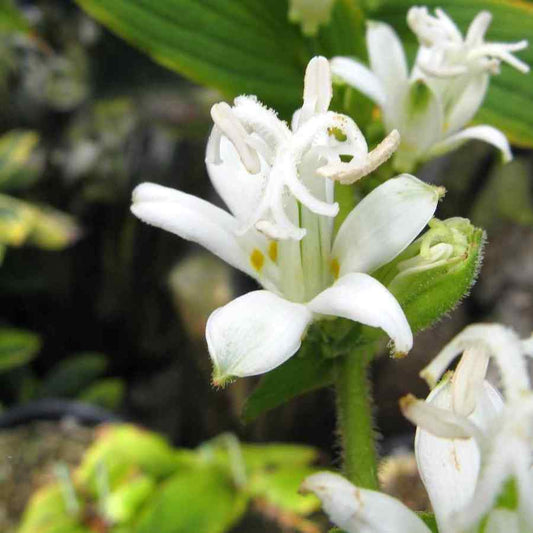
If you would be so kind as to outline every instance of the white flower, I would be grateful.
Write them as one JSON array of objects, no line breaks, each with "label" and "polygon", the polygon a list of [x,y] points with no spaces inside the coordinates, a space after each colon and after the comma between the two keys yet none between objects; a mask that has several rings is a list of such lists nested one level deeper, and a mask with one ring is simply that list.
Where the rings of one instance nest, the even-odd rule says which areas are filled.
[{"label": "white flower", "polygon": [[352,59],[345,57],[336,57],[331,60],[332,71],[337,78],[367,95],[381,107],[386,129],[398,129],[403,139],[395,159],[396,168],[410,169],[418,162],[440,155],[471,139],[478,139],[492,144],[500,150],[506,162],[512,158],[508,142],[502,132],[488,125],[475,126],[463,129],[471,120],[481,105],[486,93],[490,76],[498,72],[502,60],[525,74],[530,68],[511,54],[528,46],[525,40],[514,43],[488,43],[483,40],[491,20],[491,14],[485,11],[479,13],[472,22],[464,39],[455,23],[441,10],[436,10],[436,16],[430,15],[426,7],[413,7],[408,11],[407,22],[417,36],[420,44],[414,67],[409,75],[405,54],[400,40],[392,28],[385,23],[369,22],[366,39],[371,69]]},{"label": "white flower", "polygon": [[329,23],[332,8],[335,0],[289,0],[289,11],[288,16],[290,21],[300,23],[303,33],[308,36],[313,36],[317,34],[320,25],[324,25]]},{"label": "white flower", "polygon": [[[526,531],[533,522],[533,480],[531,472],[531,457],[533,449],[533,395],[523,354],[528,351],[528,344],[522,342],[512,330],[498,324],[480,324],[470,326],[451,341],[420,374],[433,386],[456,356],[465,351],[452,378],[445,378],[431,393],[425,403],[410,396],[402,400],[402,410],[409,419],[418,425],[415,448],[420,473],[429,495],[441,533],[460,533],[468,531],[488,515],[487,531],[506,533],[510,531]],[[498,496],[509,481],[515,483],[518,495],[518,509],[510,510],[493,509]],[[505,403],[496,389],[484,379],[489,357],[494,359],[500,371]]]},{"label": "white flower", "polygon": [[[392,154],[397,136],[395,132],[370,154],[364,138],[351,118],[328,111],[331,92],[329,65],[325,58],[314,58],[306,70],[303,107],[294,115],[292,130],[253,97],[238,97],[233,107],[217,103],[211,111],[215,123],[207,147],[207,167],[212,183],[230,210],[231,214],[199,198],[154,184],[142,184],[134,190],[132,212],[141,219],[202,245],[235,267],[255,278],[266,290],[253,291],[216,310],[207,321],[206,335],[210,354],[214,364],[214,381],[220,385],[233,376],[240,377],[263,373],[281,364],[296,352],[309,323],[326,315],[342,317],[383,329],[392,338],[396,352],[408,352],[412,344],[412,335],[407,321],[398,303],[388,290],[368,274],[396,257],[418,234],[434,214],[441,191],[408,175],[391,179],[364,198],[347,217],[335,237],[332,224],[339,207],[333,202],[334,182],[321,174],[344,180],[358,179]],[[340,155],[352,156],[350,163],[341,162]]]},{"label": "white flower", "polygon": [[319,472],[308,477],[301,486],[301,491],[312,492],[321,500],[324,509],[331,521],[347,533],[430,533],[430,530],[418,516],[401,502],[388,495],[375,491],[356,487],[340,475],[328,472]]}]

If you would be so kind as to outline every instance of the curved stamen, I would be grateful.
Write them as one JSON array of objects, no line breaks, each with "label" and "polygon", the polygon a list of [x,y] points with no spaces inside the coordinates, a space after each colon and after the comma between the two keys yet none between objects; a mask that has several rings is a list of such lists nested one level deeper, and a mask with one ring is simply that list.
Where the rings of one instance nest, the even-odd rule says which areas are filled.
[{"label": "curved stamen", "polygon": [[400,143],[400,136],[398,130],[393,130],[375,149],[361,158],[355,159],[348,163],[340,162],[327,165],[320,168],[318,172],[321,176],[338,181],[342,184],[351,184],[372,172],[391,157],[398,147]]},{"label": "curved stamen", "polygon": [[243,164],[250,173],[257,174],[261,168],[260,160],[256,152],[249,146],[247,141],[248,137],[248,133],[238,119],[233,113],[232,109],[225,101],[212,105],[211,112],[212,118],[216,126],[233,144],[240,157]]}]

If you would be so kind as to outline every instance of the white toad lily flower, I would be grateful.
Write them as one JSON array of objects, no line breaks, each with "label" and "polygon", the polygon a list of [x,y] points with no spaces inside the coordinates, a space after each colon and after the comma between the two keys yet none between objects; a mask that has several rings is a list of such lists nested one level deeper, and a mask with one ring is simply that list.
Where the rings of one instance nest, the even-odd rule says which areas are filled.
[{"label": "white toad lily flower", "polygon": [[323,508],[332,522],[347,533],[427,533],[431,531],[417,515],[402,503],[389,495],[375,491],[356,487],[340,475],[328,472],[320,472],[307,477],[300,489],[305,492],[312,492],[321,500]]},{"label": "white toad lily flower", "polygon": [[[433,386],[454,358],[465,351],[452,379],[446,379],[435,388],[424,402],[410,396],[402,400],[402,409],[407,418],[418,425],[415,448],[419,470],[433,505],[440,533],[460,533],[468,531],[488,515],[487,531],[506,533],[515,526],[517,531],[525,531],[533,521],[533,479],[531,471],[531,457],[533,449],[533,396],[523,355],[529,344],[520,340],[512,330],[497,324],[478,324],[467,328],[449,343],[421,374]],[[516,484],[518,495],[518,506],[516,510],[493,509],[497,498],[509,480]],[[495,388],[484,379],[489,357],[493,357],[501,373],[505,403]],[[502,529],[502,524],[507,524],[511,529]]]},{"label": "white toad lily flower", "polygon": [[512,157],[508,141],[502,132],[488,125],[479,125],[463,129],[472,119],[481,105],[486,93],[490,76],[498,72],[502,60],[525,74],[530,68],[511,54],[528,46],[525,40],[514,43],[487,43],[483,39],[491,20],[490,12],[482,12],[473,20],[464,39],[453,21],[441,10],[436,10],[436,16],[430,15],[426,7],[413,7],[408,11],[407,22],[419,39],[420,45],[414,67],[409,75],[405,54],[400,40],[392,28],[385,23],[369,22],[367,30],[367,45],[371,69],[348,57],[336,57],[331,60],[332,73],[340,80],[364,93],[380,106],[387,130],[398,129],[402,137],[401,145],[395,157],[395,167],[410,171],[417,163],[448,152],[472,138],[492,144],[501,151],[504,161],[509,161]]},{"label": "white toad lily flower", "polygon": [[[269,371],[284,362],[296,352],[310,323],[325,316],[339,316],[382,329],[392,338],[396,352],[408,352],[412,344],[412,334],[402,309],[389,291],[369,274],[395,257],[418,235],[433,215],[442,191],[406,174],[390,180],[365,197],[347,217],[334,239],[333,219],[338,207],[333,201],[333,180],[320,176],[320,170],[336,168],[343,177],[364,173],[377,149],[369,154],[364,138],[351,118],[326,111],[332,94],[328,62],[323,58],[314,58],[306,70],[303,107],[295,114],[292,130],[271,111],[250,97],[237,97],[234,107],[216,103],[212,112],[215,123],[207,148],[207,168],[212,182],[232,214],[192,195],[148,183],[138,186],[133,193],[132,212],[144,221],[172,232],[202,245],[233,266],[255,278],[266,290],[253,291],[216,310],[207,321],[206,335],[210,354],[214,364],[214,382],[221,385],[230,378],[254,375]],[[342,163],[340,154],[353,156],[350,163]],[[391,155],[381,151],[383,159]]]}]

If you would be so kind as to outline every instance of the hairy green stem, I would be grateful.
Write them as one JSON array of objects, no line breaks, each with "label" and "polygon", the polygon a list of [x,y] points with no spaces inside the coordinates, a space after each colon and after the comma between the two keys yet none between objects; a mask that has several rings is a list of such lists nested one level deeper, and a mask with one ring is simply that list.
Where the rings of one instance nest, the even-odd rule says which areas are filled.
[{"label": "hairy green stem", "polygon": [[339,358],[336,370],[337,422],[342,444],[344,476],[357,486],[374,490],[378,489],[377,468],[377,456],[375,444],[375,435],[372,412],[372,399],[371,388],[367,373],[369,363],[373,355],[373,346],[364,348],[358,348],[353,350],[345,356]]}]

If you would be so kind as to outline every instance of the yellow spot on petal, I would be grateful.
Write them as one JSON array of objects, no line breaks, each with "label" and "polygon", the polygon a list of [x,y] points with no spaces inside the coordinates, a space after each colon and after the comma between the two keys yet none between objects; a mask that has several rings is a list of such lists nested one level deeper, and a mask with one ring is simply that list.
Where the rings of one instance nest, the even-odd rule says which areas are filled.
[{"label": "yellow spot on petal", "polygon": [[271,241],[269,245],[268,254],[269,258],[274,262],[278,261],[277,260],[278,254],[278,245],[277,241]]},{"label": "yellow spot on petal", "polygon": [[335,257],[331,262],[330,266],[331,270],[332,273],[335,279],[338,279],[340,271],[340,266],[338,261]]},{"label": "yellow spot on petal", "polygon": [[263,254],[259,249],[255,248],[252,252],[250,256],[250,260],[253,267],[256,271],[260,272],[264,264],[265,259]]}]

